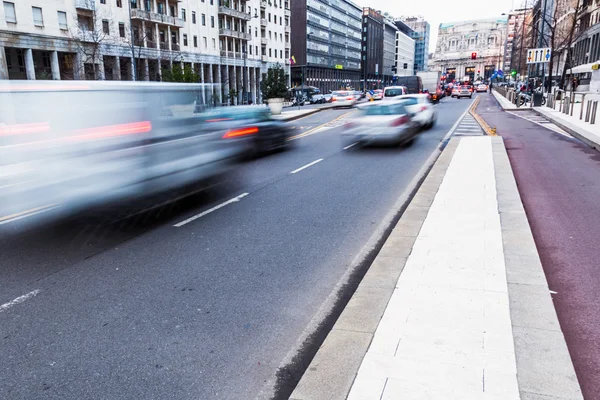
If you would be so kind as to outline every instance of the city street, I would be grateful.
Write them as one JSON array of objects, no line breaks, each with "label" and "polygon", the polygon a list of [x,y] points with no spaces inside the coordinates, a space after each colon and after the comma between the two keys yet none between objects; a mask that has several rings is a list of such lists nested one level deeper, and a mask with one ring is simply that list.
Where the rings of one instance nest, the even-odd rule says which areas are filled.
[{"label": "city street", "polygon": [[[473,101],[446,98],[437,106],[438,122],[407,148],[344,149],[342,124],[353,116],[353,109],[325,110],[291,122],[294,127],[293,149],[246,162],[232,175],[205,190],[174,203],[111,221],[91,215],[37,227],[27,226],[27,218],[0,225],[0,249],[3,269],[0,278],[0,344],[3,361],[0,371],[0,398],[95,399],[137,398],[174,399],[237,399],[268,398],[278,391],[289,396],[290,378],[279,370],[296,355],[300,360],[305,349],[298,343],[323,304],[389,210]],[[549,277],[552,289],[558,291],[558,315],[573,319],[572,326],[563,325],[567,339],[578,341],[578,315],[593,319],[593,307],[576,314],[572,308],[582,304],[560,297],[570,289],[554,284],[552,272]],[[537,240],[541,229],[552,233],[547,240],[590,249],[596,230],[556,230],[533,220]],[[590,227],[591,219],[586,217],[581,199],[593,200],[593,182],[566,177],[564,183],[574,187],[561,193],[577,193],[584,183],[589,194],[563,207],[582,206],[576,223],[572,214],[555,221],[560,226]],[[593,163],[592,157],[563,138],[551,138],[551,145],[558,144]],[[592,260],[574,249],[571,254],[582,258],[563,267],[592,267]],[[589,285],[582,295],[595,287],[588,273],[572,274],[582,284]],[[554,154],[544,167],[549,175],[568,159],[550,169]],[[527,205],[544,200],[523,194]],[[545,267],[552,256],[541,252]],[[562,234],[584,238],[579,241],[558,236]],[[597,343],[591,333],[583,343]],[[577,346],[570,349],[577,363]],[[516,165],[517,178],[526,179]],[[585,344],[580,351],[592,353]]]},{"label": "city street", "polygon": [[498,135],[503,136],[518,186],[545,272],[559,319],[585,399],[597,399],[600,391],[600,306],[597,295],[600,290],[600,279],[597,273],[600,251],[597,245],[600,229],[597,222],[598,200],[600,193],[600,154],[532,111],[502,112],[492,96],[485,94],[476,110],[490,126],[497,127]]}]

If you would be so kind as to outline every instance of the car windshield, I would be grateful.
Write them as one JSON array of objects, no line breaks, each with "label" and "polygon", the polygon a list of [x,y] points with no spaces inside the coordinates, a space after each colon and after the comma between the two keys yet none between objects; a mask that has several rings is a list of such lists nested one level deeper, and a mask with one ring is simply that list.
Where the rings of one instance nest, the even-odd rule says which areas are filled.
[{"label": "car windshield", "polygon": [[363,115],[370,116],[398,115],[406,113],[405,109],[403,105],[398,103],[399,104],[392,104],[371,106],[365,107],[361,110]]},{"label": "car windshield", "polygon": [[386,89],[384,93],[384,96],[387,97],[393,97],[397,96],[402,95],[404,94],[402,89],[401,88],[397,88],[395,89]]},{"label": "car windshield", "polygon": [[332,92],[332,95],[335,96],[347,96],[350,94],[347,92],[339,91],[336,91]]}]

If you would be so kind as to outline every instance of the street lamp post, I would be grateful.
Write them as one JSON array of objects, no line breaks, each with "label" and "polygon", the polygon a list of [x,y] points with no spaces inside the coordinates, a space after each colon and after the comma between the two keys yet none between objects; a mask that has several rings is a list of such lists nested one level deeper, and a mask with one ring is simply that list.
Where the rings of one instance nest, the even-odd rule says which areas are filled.
[{"label": "street lamp post", "polygon": [[[131,7],[131,3],[135,0],[126,0],[128,1],[129,23],[131,45],[132,55],[132,80],[136,82],[136,70],[135,51],[135,47],[132,22]],[[136,1],[136,5],[137,7],[137,3]]]}]

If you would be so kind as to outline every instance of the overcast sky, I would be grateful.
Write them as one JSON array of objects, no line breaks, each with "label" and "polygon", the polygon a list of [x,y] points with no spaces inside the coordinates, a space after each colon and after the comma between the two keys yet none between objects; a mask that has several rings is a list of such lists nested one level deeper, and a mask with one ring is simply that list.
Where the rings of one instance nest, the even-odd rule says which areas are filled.
[{"label": "overcast sky", "polygon": [[514,8],[519,8],[523,1],[521,0],[497,0],[493,1],[471,0],[448,1],[440,0],[353,0],[357,5],[365,7],[369,7],[390,13],[393,17],[421,15],[429,22],[431,27],[430,52],[434,51],[437,38],[439,24],[443,22],[451,22],[499,16],[503,13],[507,13]]}]

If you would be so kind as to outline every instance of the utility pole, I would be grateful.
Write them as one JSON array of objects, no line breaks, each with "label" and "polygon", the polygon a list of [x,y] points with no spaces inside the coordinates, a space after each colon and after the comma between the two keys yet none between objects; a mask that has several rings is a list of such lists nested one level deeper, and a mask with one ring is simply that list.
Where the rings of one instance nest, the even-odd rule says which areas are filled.
[{"label": "utility pole", "polygon": [[[125,0],[128,2],[129,18],[129,24],[131,45],[132,55],[132,80],[136,82],[136,70],[135,49],[135,44],[134,39],[132,22],[131,7],[131,0]],[[160,61],[159,63],[159,69],[160,67]]]}]

